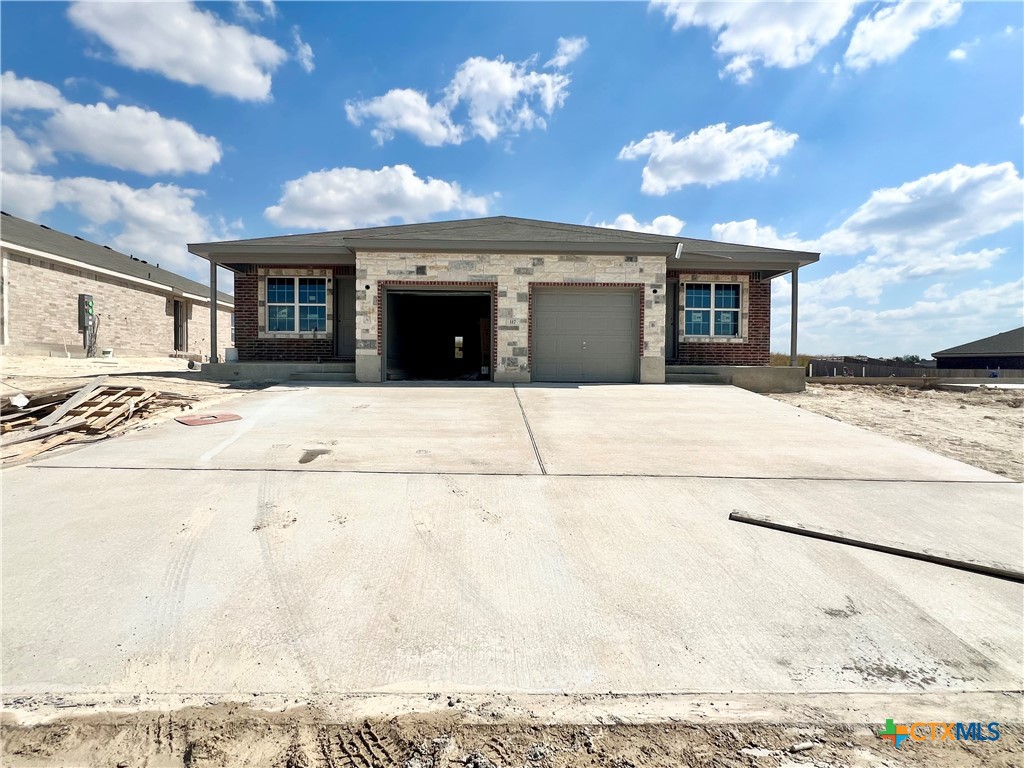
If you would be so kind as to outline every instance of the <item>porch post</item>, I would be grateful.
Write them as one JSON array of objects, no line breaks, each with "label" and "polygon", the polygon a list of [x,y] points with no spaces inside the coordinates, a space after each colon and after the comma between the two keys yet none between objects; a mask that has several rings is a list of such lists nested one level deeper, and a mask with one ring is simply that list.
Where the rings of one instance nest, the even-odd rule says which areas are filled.
[{"label": "porch post", "polygon": [[217,324],[218,319],[217,290],[217,264],[211,257],[210,264],[210,343],[211,347],[210,354],[210,362],[215,363],[219,362],[218,355]]},{"label": "porch post", "polygon": [[798,362],[797,330],[798,324],[798,271],[799,267],[792,269],[791,276],[792,276],[791,285],[791,322],[790,345],[790,366],[796,366]]}]

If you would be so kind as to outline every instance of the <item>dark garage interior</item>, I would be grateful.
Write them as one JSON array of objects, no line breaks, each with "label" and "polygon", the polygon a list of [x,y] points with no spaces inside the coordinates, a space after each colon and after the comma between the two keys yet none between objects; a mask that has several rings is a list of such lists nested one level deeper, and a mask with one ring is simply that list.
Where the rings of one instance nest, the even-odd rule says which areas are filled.
[{"label": "dark garage interior", "polygon": [[478,293],[428,291],[414,292],[388,292],[386,300],[386,380],[489,380],[491,376],[491,295]]}]

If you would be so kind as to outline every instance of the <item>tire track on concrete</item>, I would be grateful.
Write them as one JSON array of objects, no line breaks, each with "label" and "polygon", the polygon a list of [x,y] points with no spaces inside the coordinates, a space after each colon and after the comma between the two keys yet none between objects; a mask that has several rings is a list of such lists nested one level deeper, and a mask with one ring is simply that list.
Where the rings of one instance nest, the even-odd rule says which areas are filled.
[{"label": "tire track on concrete", "polygon": [[[256,508],[253,529],[258,539],[262,568],[274,600],[281,611],[275,611],[273,615],[278,616],[283,612],[285,617],[276,619],[278,632],[287,644],[306,682],[308,691],[313,694],[322,694],[318,669],[308,648],[306,638],[311,631],[295,607],[298,602],[283,573],[276,550],[280,543],[281,529],[273,523],[280,518],[278,510],[288,499],[285,486],[286,475],[265,472],[261,474],[257,491]],[[289,446],[275,445],[270,448],[267,463],[272,462],[275,454]]]},{"label": "tire track on concrete", "polygon": [[165,567],[156,597],[156,617],[153,628],[154,632],[151,642],[151,649],[154,656],[165,654],[172,662],[179,643],[180,630],[192,567],[201,543],[215,515],[213,507],[203,506],[184,522],[179,534],[184,533],[184,538]]}]

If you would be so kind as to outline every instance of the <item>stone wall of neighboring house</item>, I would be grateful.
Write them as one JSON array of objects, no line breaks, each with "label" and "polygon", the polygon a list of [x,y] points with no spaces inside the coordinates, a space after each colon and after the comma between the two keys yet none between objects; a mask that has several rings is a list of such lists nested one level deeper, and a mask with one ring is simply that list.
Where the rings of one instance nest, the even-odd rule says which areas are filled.
[{"label": "stone wall of neighboring house", "polygon": [[[200,303],[189,300],[187,306],[187,354],[198,354],[206,356],[210,354],[210,332],[209,309],[208,303]],[[218,312],[217,333],[220,360],[224,360],[224,349],[233,346],[232,339],[232,312],[222,307]]]},{"label": "stone wall of neighboring house", "polygon": [[[698,273],[672,270],[669,275],[671,280],[679,279],[677,363],[681,365],[710,365],[767,366],[770,362],[771,285],[769,281],[756,281],[748,272],[711,272],[703,270]],[[686,282],[710,283],[741,282],[741,332],[739,337],[733,338],[689,337],[685,336],[684,302]]]},{"label": "stone wall of neighboring house", "polygon": [[483,291],[496,286],[496,362],[494,381],[529,382],[530,284],[557,284],[591,286],[642,286],[643,318],[640,368],[642,381],[664,380],[665,334],[665,259],[657,256],[604,256],[476,254],[418,254],[362,252],[356,255],[356,376],[359,381],[379,381],[381,375],[380,318],[382,291],[387,284],[420,283],[471,286],[478,283]]},{"label": "stone wall of neighboring house", "polygon": [[[97,349],[114,349],[114,356],[167,356],[174,352],[174,308],[170,293],[126,280],[38,257],[5,250],[3,254],[3,275],[4,351],[8,354],[65,354],[65,349],[74,357],[84,356],[83,336],[78,327],[78,294],[92,294],[99,323]],[[179,296],[185,304],[188,319],[186,353],[209,354],[209,307]],[[218,333],[223,340],[222,347],[230,345],[231,311],[222,309],[219,314]]]}]

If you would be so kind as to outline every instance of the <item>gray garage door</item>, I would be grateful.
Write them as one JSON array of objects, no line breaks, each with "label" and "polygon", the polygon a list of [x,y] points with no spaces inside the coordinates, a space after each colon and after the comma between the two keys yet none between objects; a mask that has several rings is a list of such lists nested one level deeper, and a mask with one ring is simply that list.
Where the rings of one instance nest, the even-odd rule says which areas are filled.
[{"label": "gray garage door", "polygon": [[633,382],[637,380],[639,332],[638,295],[633,291],[570,289],[553,289],[534,291],[532,319],[532,380],[555,382]]}]

